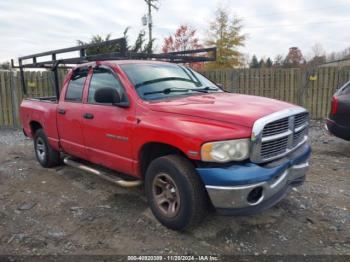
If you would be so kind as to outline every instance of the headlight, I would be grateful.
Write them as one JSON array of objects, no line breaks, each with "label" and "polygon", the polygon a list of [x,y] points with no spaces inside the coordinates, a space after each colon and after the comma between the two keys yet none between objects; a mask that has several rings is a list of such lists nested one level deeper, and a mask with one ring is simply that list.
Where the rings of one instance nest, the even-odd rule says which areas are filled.
[{"label": "headlight", "polygon": [[202,161],[211,162],[219,162],[221,163],[233,161],[239,161],[247,159],[249,157],[250,139],[238,139],[236,140],[232,140],[216,142],[211,142],[203,144],[201,148],[201,157]]}]

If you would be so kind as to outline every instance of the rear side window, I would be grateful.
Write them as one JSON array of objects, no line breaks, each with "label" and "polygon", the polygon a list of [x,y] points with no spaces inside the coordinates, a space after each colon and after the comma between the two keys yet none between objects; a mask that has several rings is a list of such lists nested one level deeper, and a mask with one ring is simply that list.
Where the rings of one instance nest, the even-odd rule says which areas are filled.
[{"label": "rear side window", "polygon": [[111,72],[111,70],[104,68],[100,67],[102,68],[94,68],[93,73],[93,75],[90,84],[88,95],[88,103],[95,104],[97,103],[94,98],[95,94],[98,89],[105,88],[111,88],[115,89],[118,93],[121,100],[121,102],[127,102],[127,101],[124,89],[123,89],[122,85],[115,75]]},{"label": "rear side window", "polygon": [[66,94],[65,101],[80,102],[82,102],[83,90],[88,71],[87,69],[81,69],[74,72],[72,77],[68,85],[67,91]]}]

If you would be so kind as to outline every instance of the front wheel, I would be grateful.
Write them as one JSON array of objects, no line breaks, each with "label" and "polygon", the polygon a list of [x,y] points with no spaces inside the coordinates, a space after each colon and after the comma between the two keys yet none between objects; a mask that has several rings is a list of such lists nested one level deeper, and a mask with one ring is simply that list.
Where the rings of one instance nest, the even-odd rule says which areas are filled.
[{"label": "front wheel", "polygon": [[147,170],[145,180],[145,189],[147,198],[151,209],[156,218],[164,225],[169,228],[176,230],[183,230],[198,224],[204,217],[207,211],[208,198],[203,184],[191,163],[183,157],[176,155],[168,155],[156,159],[152,162]]},{"label": "front wheel", "polygon": [[51,167],[58,166],[60,163],[60,153],[52,148],[48,142],[48,140],[43,130],[39,129],[40,130],[37,130],[34,136],[34,146],[36,157],[39,163],[44,167]]}]

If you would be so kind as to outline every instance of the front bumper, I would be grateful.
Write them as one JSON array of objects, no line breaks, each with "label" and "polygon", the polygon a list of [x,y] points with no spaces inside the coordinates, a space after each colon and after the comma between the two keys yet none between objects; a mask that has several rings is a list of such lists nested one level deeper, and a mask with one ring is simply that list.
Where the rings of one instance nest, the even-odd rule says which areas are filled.
[{"label": "front bumper", "polygon": [[229,214],[242,214],[259,212],[274,205],[284,197],[292,186],[296,186],[302,184],[309,166],[309,159],[311,152],[310,145],[306,144],[299,149],[287,157],[270,165],[262,166],[251,163],[240,165],[235,165],[223,168],[196,168],[205,184],[208,193],[212,203],[216,209],[222,213]]}]

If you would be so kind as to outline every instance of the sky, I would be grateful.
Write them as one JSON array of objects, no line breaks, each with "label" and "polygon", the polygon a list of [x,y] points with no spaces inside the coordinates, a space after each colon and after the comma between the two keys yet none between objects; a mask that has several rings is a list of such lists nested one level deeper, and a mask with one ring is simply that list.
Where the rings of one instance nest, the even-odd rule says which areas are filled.
[{"label": "sky", "polygon": [[[277,54],[286,55],[290,46],[298,46],[306,57],[311,53],[311,47],[318,43],[328,52],[340,51],[350,46],[350,0],[244,0],[160,0],[158,11],[154,12],[153,18],[156,46],[160,49],[164,38],[173,33],[180,24],[187,24],[197,29],[199,38],[203,43],[206,39],[209,23],[214,19],[216,7],[222,6],[233,15],[242,18],[242,33],[246,35],[245,46],[238,49],[243,53],[265,58],[269,57],[274,58]],[[144,0],[30,0],[16,0],[10,1],[0,0],[0,63],[21,56],[56,49],[75,46],[78,39],[87,41],[95,34],[105,35],[111,33],[113,38],[121,37],[125,27],[130,27],[130,41],[132,42],[139,31],[144,28],[141,23],[141,18],[147,10]]]}]

